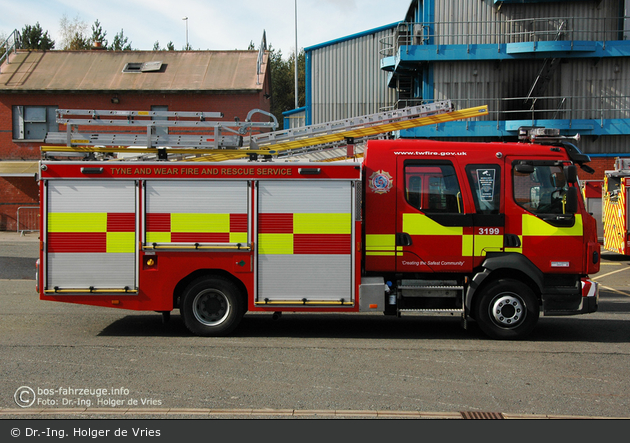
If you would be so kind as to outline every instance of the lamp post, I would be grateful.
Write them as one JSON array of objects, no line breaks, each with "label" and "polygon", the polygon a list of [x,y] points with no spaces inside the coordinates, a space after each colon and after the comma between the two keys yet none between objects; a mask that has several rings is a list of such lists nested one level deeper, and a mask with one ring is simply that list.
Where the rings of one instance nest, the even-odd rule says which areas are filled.
[{"label": "lamp post", "polygon": [[298,26],[297,21],[298,17],[297,12],[297,0],[295,0],[295,41],[294,66],[295,88],[294,94],[295,96],[295,109],[299,108],[298,91],[298,35],[297,37],[298,30]]},{"label": "lamp post", "polygon": [[188,17],[181,18],[186,22],[186,43],[185,50],[187,50],[189,49],[188,38]]}]

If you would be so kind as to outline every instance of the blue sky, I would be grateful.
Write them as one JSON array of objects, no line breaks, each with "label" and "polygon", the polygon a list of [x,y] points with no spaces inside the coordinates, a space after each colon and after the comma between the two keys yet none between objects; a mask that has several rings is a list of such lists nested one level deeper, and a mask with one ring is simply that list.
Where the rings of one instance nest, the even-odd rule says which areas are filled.
[{"label": "blue sky", "polygon": [[[38,22],[57,43],[56,49],[60,49],[60,21],[64,16],[72,22],[76,19],[87,24],[87,34],[91,36],[91,26],[98,18],[110,43],[116,33],[123,29],[134,49],[151,50],[156,40],[163,49],[171,40],[177,49],[182,49],[186,42],[186,23],[188,23],[188,40],[193,49],[216,50],[246,49],[251,40],[258,47],[265,30],[268,42],[273,48],[280,49],[285,57],[294,51],[295,43],[295,0],[175,0],[104,0],[97,2],[82,0],[0,0],[0,36],[6,36],[16,29],[20,30],[27,24],[34,25]],[[402,20],[412,0],[297,0],[298,18],[298,48],[307,47]]]}]

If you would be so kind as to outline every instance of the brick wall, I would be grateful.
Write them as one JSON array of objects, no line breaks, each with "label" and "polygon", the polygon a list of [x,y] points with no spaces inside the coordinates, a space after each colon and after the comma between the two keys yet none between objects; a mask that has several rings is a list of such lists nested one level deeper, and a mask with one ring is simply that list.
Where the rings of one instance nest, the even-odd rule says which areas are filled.
[{"label": "brick wall", "polygon": [[589,174],[578,168],[578,176],[580,180],[603,180],[604,176],[604,171],[610,170],[614,170],[615,157],[591,157],[591,161],[587,165],[595,170],[594,174]]},{"label": "brick wall", "polygon": [[[5,231],[18,231],[17,218],[18,208],[25,206],[39,206],[38,190],[38,186],[34,177],[0,177],[0,230]],[[24,222],[24,209],[21,213],[22,218],[20,222]],[[25,229],[24,225],[19,229]]]},{"label": "brick wall", "polygon": [[[62,109],[135,110],[150,110],[152,106],[167,106],[170,111],[190,111],[223,112],[225,121],[237,118],[244,122],[250,110],[259,109],[270,112],[270,101],[263,94],[268,88],[258,93],[244,91],[232,93],[211,94],[207,93],[145,93],[123,92],[115,94],[119,100],[119,104],[111,104],[113,93],[32,94],[26,93],[0,94],[0,160],[40,160],[40,142],[15,141],[13,137],[12,120],[12,106],[56,106]],[[16,230],[17,207],[24,206],[38,205],[38,187],[34,179],[29,177],[0,177],[0,230]],[[268,121],[267,117],[258,114],[253,117],[253,121]],[[96,131],[92,126],[89,131]],[[146,133],[144,127],[140,132]]]}]

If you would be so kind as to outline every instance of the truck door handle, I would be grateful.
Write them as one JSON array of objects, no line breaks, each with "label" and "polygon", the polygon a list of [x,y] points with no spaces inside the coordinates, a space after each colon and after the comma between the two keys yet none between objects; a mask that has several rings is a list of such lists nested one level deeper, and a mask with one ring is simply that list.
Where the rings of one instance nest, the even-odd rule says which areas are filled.
[{"label": "truck door handle", "polygon": [[407,233],[397,233],[396,236],[396,246],[410,246],[413,244],[411,236]]},{"label": "truck door handle", "polygon": [[521,243],[520,239],[517,235],[513,234],[505,234],[504,239],[504,245],[505,247],[514,248],[521,247]]}]

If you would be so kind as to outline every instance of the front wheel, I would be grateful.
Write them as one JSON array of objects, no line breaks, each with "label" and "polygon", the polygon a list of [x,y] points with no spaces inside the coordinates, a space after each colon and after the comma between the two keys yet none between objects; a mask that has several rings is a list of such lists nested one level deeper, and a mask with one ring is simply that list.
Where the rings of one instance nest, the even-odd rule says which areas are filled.
[{"label": "front wheel", "polygon": [[492,338],[499,339],[520,339],[526,337],[536,326],[539,316],[539,303],[533,291],[525,284],[516,280],[506,279],[501,279],[491,283],[484,290],[475,306],[475,317],[482,331]]},{"label": "front wheel", "polygon": [[225,336],[236,328],[244,313],[244,305],[240,291],[231,281],[222,278],[202,277],[192,282],[186,289],[182,297],[182,302],[180,310],[185,326],[194,334],[201,336]]}]

